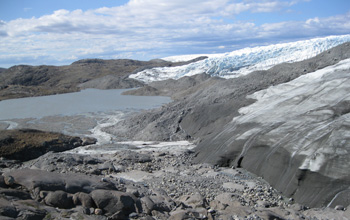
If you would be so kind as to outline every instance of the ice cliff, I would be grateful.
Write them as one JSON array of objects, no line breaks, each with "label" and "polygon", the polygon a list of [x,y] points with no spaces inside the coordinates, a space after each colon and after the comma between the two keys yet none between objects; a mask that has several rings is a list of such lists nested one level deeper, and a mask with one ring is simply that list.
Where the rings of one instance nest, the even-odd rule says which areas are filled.
[{"label": "ice cliff", "polygon": [[[159,81],[169,79],[177,79],[186,76],[190,76],[202,73],[206,73],[212,76],[217,76],[225,78],[232,78],[247,74],[256,70],[266,70],[278,64],[286,62],[294,62],[304,60],[315,56],[327,50],[350,40],[350,35],[344,35],[340,36],[331,36],[327,37],[295,42],[241,49],[229,53],[219,54],[208,54],[208,59],[182,66],[174,67],[164,67],[147,69],[132,75],[129,77],[131,78],[148,83],[154,81]],[[201,55],[187,55],[183,56],[177,56],[165,58],[163,59],[170,61],[181,61],[190,59]]]}]

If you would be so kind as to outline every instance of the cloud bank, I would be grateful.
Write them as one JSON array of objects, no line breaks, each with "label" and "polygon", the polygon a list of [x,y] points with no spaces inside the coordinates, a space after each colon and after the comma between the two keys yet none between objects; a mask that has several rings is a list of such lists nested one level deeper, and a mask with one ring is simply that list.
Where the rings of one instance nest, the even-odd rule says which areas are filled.
[{"label": "cloud bank", "polygon": [[311,37],[330,35],[346,34],[350,33],[350,13],[324,18],[315,17],[304,21],[288,21],[277,23],[267,23],[258,25],[251,21],[237,20],[237,16],[242,13],[269,13],[276,12],[287,13],[290,7],[301,2],[296,0],[290,1],[267,0],[255,1],[246,0],[240,1],[218,0],[195,0],[191,1],[185,0],[170,1],[158,0],[131,0],[125,5],[109,8],[101,8],[84,11],[80,10],[68,11],[63,9],[37,18],[25,19],[18,19],[6,22],[0,20],[0,67],[19,63],[38,64],[67,64],[81,58],[93,57],[109,59],[118,58],[149,59],[179,54],[224,52],[256,44],[265,44]]}]

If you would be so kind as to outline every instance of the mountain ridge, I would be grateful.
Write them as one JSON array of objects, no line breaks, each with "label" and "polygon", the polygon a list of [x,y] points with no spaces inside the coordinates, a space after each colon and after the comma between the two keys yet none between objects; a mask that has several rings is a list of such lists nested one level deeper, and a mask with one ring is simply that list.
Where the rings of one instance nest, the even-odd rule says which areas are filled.
[{"label": "mountain ridge", "polygon": [[[0,75],[0,100],[35,96],[50,95],[60,93],[75,92],[85,88],[116,89],[133,88],[142,86],[145,84],[127,77],[136,71],[140,71],[146,68],[150,68],[158,66],[173,66],[184,65],[205,58],[200,56],[199,58],[185,62],[180,62],[174,63],[166,61],[160,60],[140,61],[128,59],[111,60],[93,59],[85,59],[74,62],[69,65],[61,66],[39,65],[41,66],[19,65],[11,67],[2,71]],[[104,81],[108,81],[107,85]]]}]

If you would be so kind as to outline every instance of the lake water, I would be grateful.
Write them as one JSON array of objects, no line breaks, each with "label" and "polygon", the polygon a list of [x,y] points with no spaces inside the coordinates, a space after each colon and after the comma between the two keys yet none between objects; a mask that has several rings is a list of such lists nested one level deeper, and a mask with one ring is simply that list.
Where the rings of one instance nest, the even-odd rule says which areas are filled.
[{"label": "lake water", "polygon": [[47,96],[5,100],[0,102],[0,120],[4,120],[26,118],[40,118],[48,116],[61,115],[74,115],[95,112],[105,112],[118,110],[121,111],[134,110],[149,109],[161,106],[161,105],[171,101],[170,97],[150,96],[125,96],[120,94],[126,89],[109,90],[87,89],[79,92]]},{"label": "lake water", "polygon": [[117,124],[120,120],[124,120],[136,111],[147,109],[155,108],[171,101],[170,97],[150,96],[125,96],[120,94],[127,90],[107,90],[87,89],[80,92],[48,96],[24,98],[0,101],[0,129],[36,129],[46,131],[57,132],[69,135],[84,137],[85,136],[96,138],[98,142],[94,145],[86,146],[74,149],[69,152],[73,153],[86,154],[114,153],[118,151],[127,149],[132,150],[171,150],[175,152],[182,149],[191,149],[195,146],[187,141],[181,142],[164,142],[160,143],[156,142],[118,142],[118,137],[104,131],[104,128]]}]

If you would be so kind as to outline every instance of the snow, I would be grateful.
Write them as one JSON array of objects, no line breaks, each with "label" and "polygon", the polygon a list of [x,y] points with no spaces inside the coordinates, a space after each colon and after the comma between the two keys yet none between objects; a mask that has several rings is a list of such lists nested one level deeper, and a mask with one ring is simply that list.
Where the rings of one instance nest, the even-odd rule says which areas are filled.
[{"label": "snow", "polygon": [[164,58],[165,60],[172,61],[185,61],[193,59],[200,56],[207,56],[208,58],[197,62],[182,66],[174,67],[166,67],[147,69],[132,75],[129,77],[131,78],[148,83],[154,81],[159,81],[169,79],[177,79],[186,76],[190,76],[202,73],[208,74],[212,76],[217,76],[225,78],[232,78],[247,74],[253,71],[269,69],[275,65],[285,62],[294,62],[304,60],[312,57],[331,48],[346,42],[350,41],[350,35],[343,35],[341,36],[332,36],[302,41],[264,46],[250,48],[246,48],[222,54],[205,54],[191,55],[175,56]]}]

